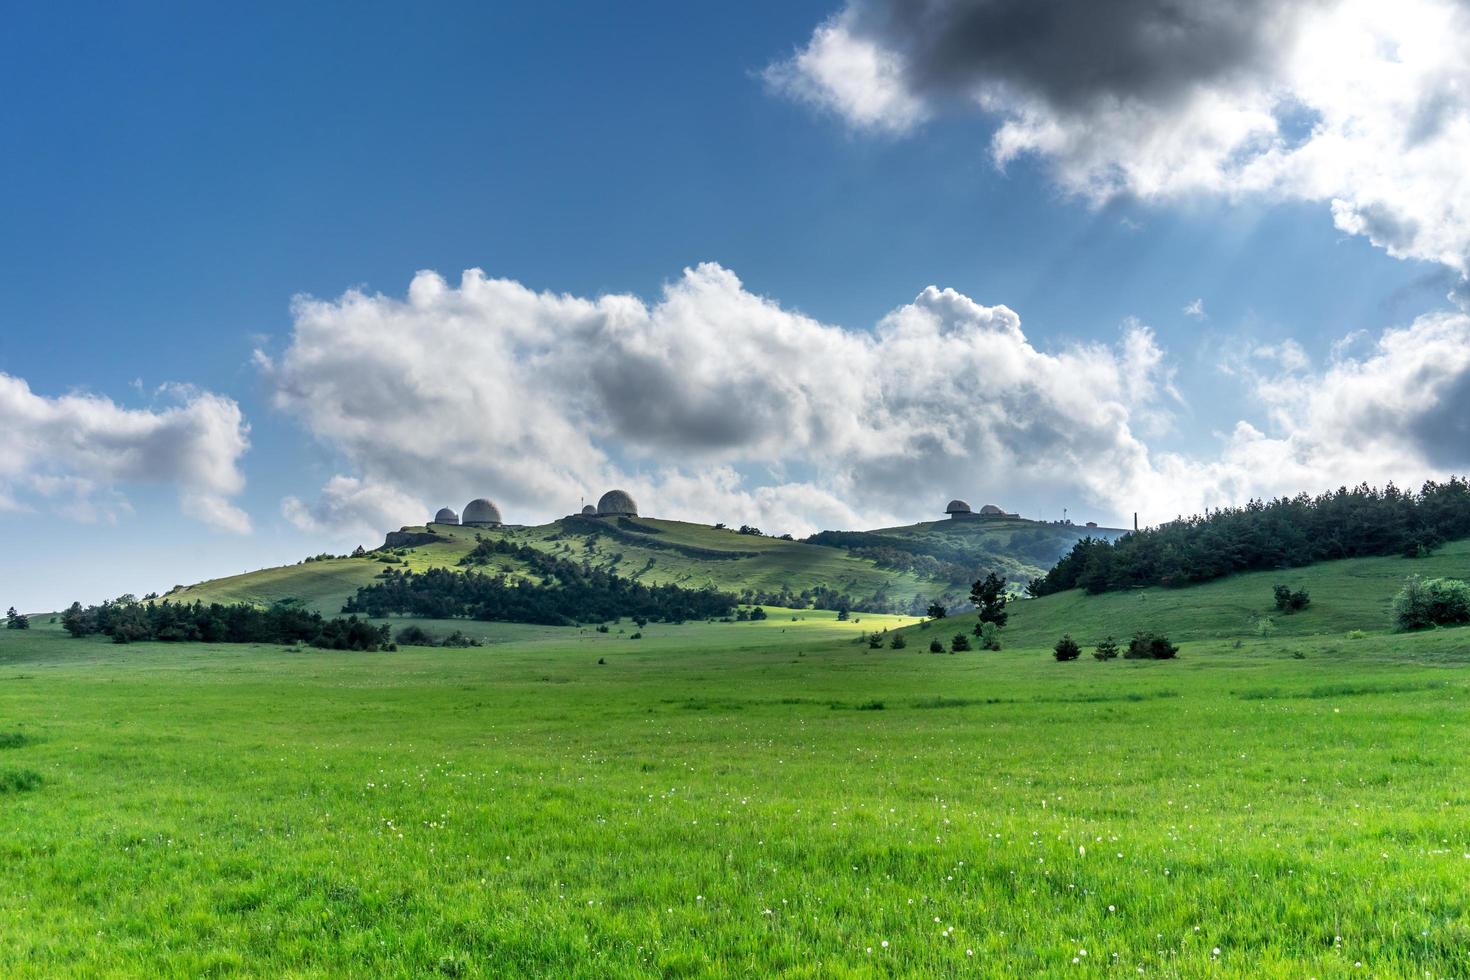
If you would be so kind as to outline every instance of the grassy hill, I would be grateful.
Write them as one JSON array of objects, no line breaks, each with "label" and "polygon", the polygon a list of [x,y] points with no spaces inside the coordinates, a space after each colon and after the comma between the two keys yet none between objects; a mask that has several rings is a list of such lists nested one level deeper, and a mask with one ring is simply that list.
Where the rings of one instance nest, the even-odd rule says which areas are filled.
[{"label": "grassy hill", "polygon": [[[585,561],[648,584],[672,584],[692,588],[711,587],[740,594],[752,591],[758,601],[799,604],[803,594],[822,589],[850,597],[857,608],[897,612],[921,611],[930,601],[960,602],[974,579],[992,569],[1018,582],[1040,574],[1079,537],[1099,530],[1011,519],[931,522],[871,532],[842,532],[842,546],[784,540],[691,523],[644,518],[592,519],[573,517],[534,527],[482,529],[445,525],[403,529],[425,539],[419,543],[370,553],[362,557],[312,561],[208,581],[169,594],[171,599],[268,604],[290,598],[326,614],[336,614],[349,596],[383,572],[386,562],[417,571],[433,567],[457,567],[482,536],[526,545],[573,560]],[[521,571],[513,561],[501,559],[493,567],[515,574]]]},{"label": "grassy hill", "polygon": [[[1080,589],[1011,603],[1004,643],[1022,647],[1050,646],[1065,631],[1084,645],[1085,656],[1092,644],[1109,635],[1122,641],[1138,630],[1166,631],[1174,641],[1210,639],[1229,640],[1271,637],[1341,636],[1353,630],[1382,633],[1390,628],[1390,603],[1408,575],[1470,579],[1470,539],[1446,544],[1429,557],[1412,559],[1398,556],[1339,560],[1292,569],[1245,573],[1186,588],[1150,588],[1090,595]],[[1288,616],[1274,609],[1272,589],[1278,582],[1305,589],[1312,595],[1310,607]],[[971,630],[977,618],[972,612],[950,618],[954,630]]]}]

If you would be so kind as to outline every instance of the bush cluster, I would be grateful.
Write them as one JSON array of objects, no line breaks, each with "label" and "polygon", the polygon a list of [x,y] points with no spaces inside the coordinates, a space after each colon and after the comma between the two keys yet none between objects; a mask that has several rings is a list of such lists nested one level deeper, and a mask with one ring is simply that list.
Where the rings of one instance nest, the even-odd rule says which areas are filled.
[{"label": "bush cluster", "polygon": [[1290,614],[1306,608],[1310,602],[1309,593],[1303,589],[1293,591],[1288,585],[1278,584],[1274,588],[1274,601],[1276,609]]},{"label": "bush cluster", "polygon": [[[1141,631],[1134,634],[1121,655],[1126,659],[1175,659],[1180,649],[1164,635],[1145,631]],[[1057,661],[1072,661],[1081,657],[1081,645],[1069,634],[1064,634],[1053,647],[1053,655]],[[1097,644],[1092,656],[1099,661],[1113,660],[1120,655],[1119,645],[1113,637],[1109,636]]]},{"label": "bush cluster", "polygon": [[1470,623],[1470,585],[1461,580],[1444,578],[1423,579],[1417,575],[1410,577],[1393,601],[1393,610],[1396,624],[1400,630],[1413,630],[1431,627]]}]

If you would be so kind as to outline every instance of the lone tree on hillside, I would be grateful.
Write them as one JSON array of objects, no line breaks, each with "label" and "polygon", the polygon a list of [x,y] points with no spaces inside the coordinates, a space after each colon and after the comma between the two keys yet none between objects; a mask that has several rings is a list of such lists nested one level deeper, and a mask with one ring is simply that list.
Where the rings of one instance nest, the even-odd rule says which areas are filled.
[{"label": "lone tree on hillside", "polygon": [[1110,636],[1098,643],[1093,654],[1096,660],[1103,661],[1114,659],[1119,656],[1119,650],[1118,645],[1112,636]]},{"label": "lone tree on hillside", "polygon": [[1079,644],[1068,634],[1064,634],[1062,638],[1057,641],[1054,648],[1055,659],[1059,661],[1072,661],[1079,658],[1081,651]]},{"label": "lone tree on hillside", "polygon": [[902,633],[894,633],[891,638],[890,643],[890,648],[895,650],[904,649],[906,646],[906,639]]},{"label": "lone tree on hillside", "polygon": [[1006,592],[1006,579],[990,572],[985,579],[974,583],[969,598],[979,611],[979,624],[992,623],[998,628],[1004,628],[1008,617],[1005,607],[1009,598]]},{"label": "lone tree on hillside", "polygon": [[30,626],[29,619],[26,615],[19,613],[12,605],[7,612],[7,621],[6,625],[8,629],[23,630],[29,629]]},{"label": "lone tree on hillside", "polygon": [[951,653],[971,651],[972,647],[969,637],[963,633],[958,633],[952,638],[951,645]]},{"label": "lone tree on hillside", "polygon": [[931,639],[929,646],[929,651],[936,654],[944,652],[944,644],[937,636]]},{"label": "lone tree on hillside", "polygon": [[944,619],[947,615],[947,607],[937,602],[932,602],[927,609],[927,616],[931,619]]}]

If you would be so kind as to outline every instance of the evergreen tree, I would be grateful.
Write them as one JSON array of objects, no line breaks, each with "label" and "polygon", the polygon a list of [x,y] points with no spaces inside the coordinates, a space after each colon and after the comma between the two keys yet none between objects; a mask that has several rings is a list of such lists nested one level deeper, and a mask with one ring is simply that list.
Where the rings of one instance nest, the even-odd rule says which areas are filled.
[{"label": "evergreen tree", "polygon": [[1072,661],[1078,659],[1081,653],[1080,645],[1068,634],[1064,634],[1057,642],[1054,647],[1054,656],[1057,661]]},{"label": "evergreen tree", "polygon": [[1005,608],[1009,598],[1005,590],[1007,580],[991,571],[985,579],[974,583],[969,598],[979,611],[979,624],[992,623],[998,628],[1003,628],[1008,618]]}]

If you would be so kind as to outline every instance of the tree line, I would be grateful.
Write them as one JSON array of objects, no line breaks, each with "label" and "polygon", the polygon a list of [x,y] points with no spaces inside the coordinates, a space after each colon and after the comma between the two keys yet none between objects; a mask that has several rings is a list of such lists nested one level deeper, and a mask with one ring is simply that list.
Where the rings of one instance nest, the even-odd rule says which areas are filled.
[{"label": "tree line", "polygon": [[1365,484],[1315,496],[1304,494],[1265,501],[1256,499],[1241,507],[1224,508],[1130,534],[1113,541],[1084,538],[1042,578],[1031,581],[1027,592],[1039,596],[1081,587],[1092,593],[1154,585],[1181,586],[1210,580],[1241,571],[1295,567],[1326,560],[1398,554],[1414,557],[1426,555],[1445,541],[1470,535],[1470,482],[1454,476],[1446,482],[1427,481],[1418,492],[1400,490],[1391,483],[1379,490]]},{"label": "tree line", "polygon": [[353,616],[343,619],[329,619],[286,602],[263,608],[245,604],[141,602],[129,595],[88,607],[75,602],[61,615],[62,627],[74,637],[102,634],[119,643],[150,641],[181,642],[287,644],[303,643],[322,649],[370,651],[392,648],[388,626],[374,626]]},{"label": "tree line", "polygon": [[615,620],[626,617],[648,621],[676,622],[729,616],[736,604],[735,596],[712,589],[692,590],[673,585],[647,585],[602,569],[501,540],[483,540],[472,553],[474,563],[487,561],[493,556],[506,556],[526,565],[532,577],[434,568],[421,573],[389,567],[380,582],[359,588],[343,609],[343,613],[362,613],[374,618],[394,614],[438,618],[460,618],[556,625]]}]

